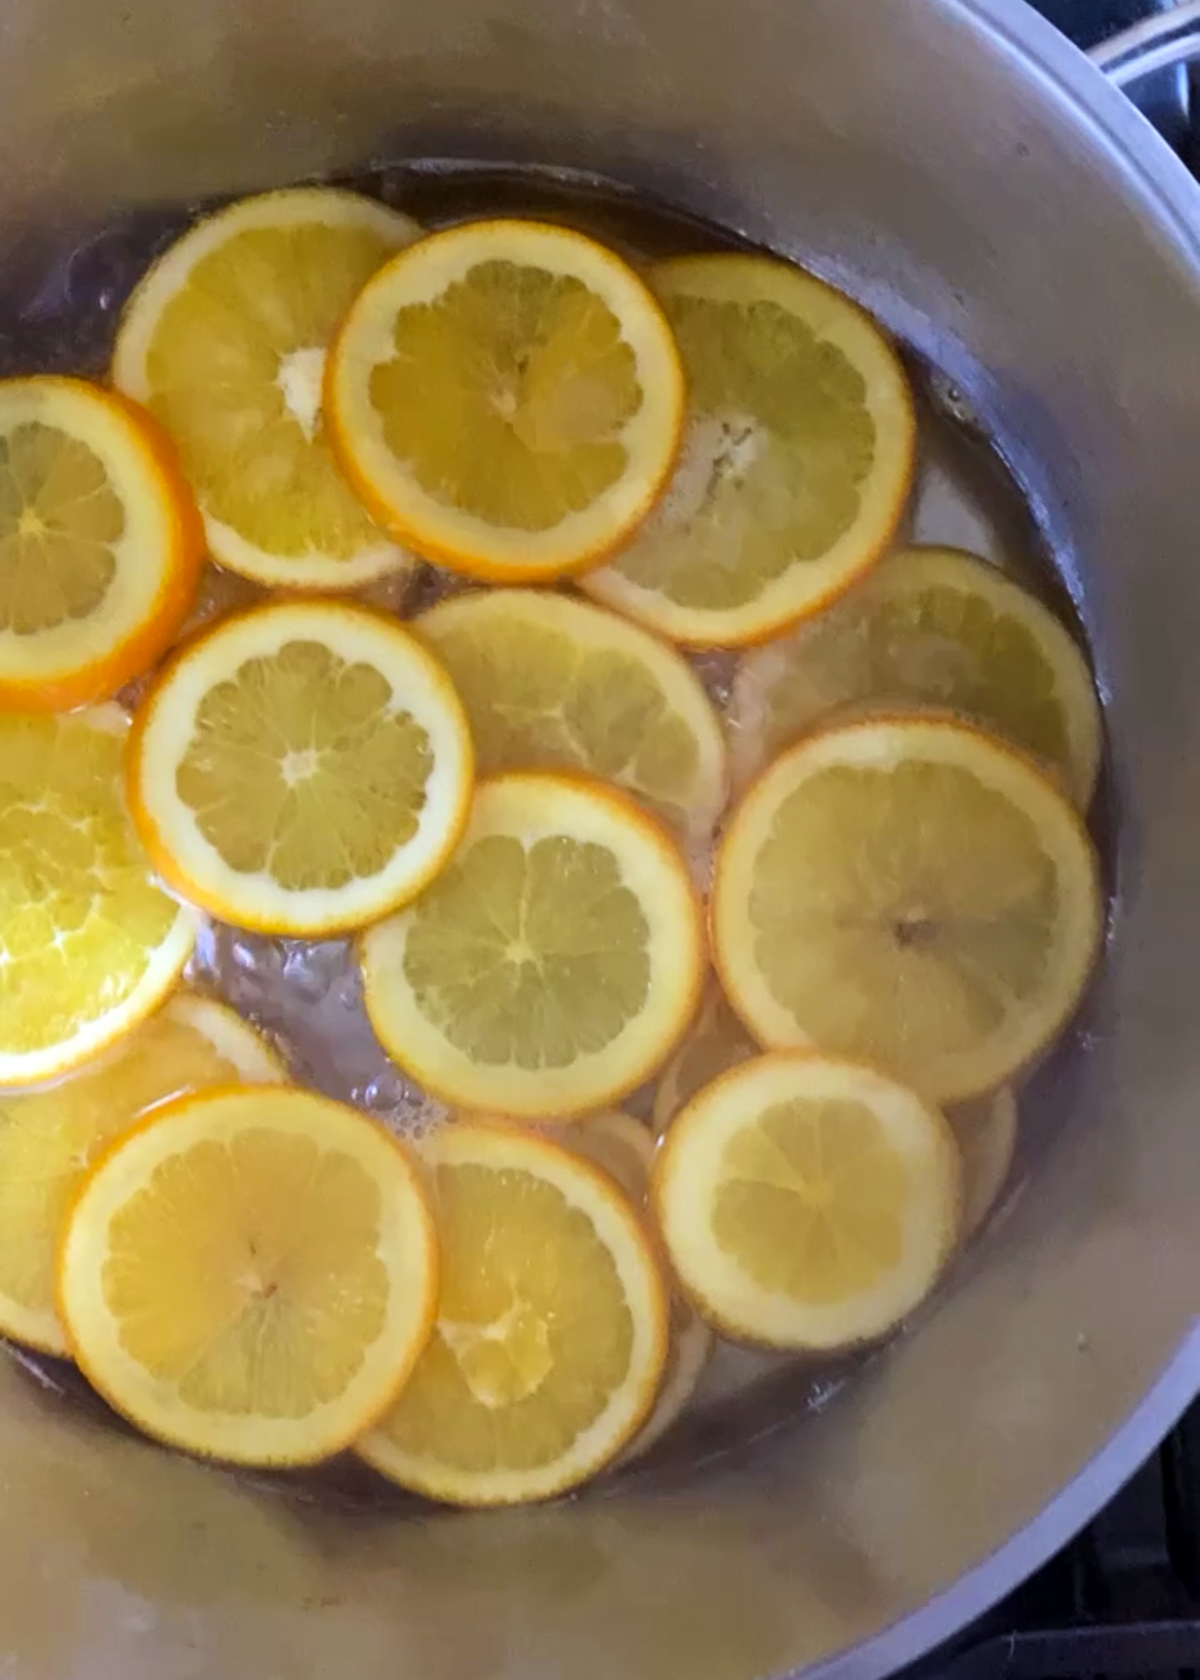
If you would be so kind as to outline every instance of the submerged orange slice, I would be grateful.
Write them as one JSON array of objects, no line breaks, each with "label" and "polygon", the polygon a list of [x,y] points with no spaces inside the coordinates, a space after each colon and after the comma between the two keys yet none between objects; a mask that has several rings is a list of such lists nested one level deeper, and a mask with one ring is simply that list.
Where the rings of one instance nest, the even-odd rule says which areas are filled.
[{"label": "submerged orange slice", "polygon": [[[679,1419],[693,1397],[712,1352],[714,1340],[711,1329],[682,1295],[673,1291],[670,1306],[670,1328],[668,1357],[652,1413],[621,1455],[623,1462],[635,1459],[654,1447]],[[655,1139],[648,1127],[620,1110],[604,1110],[564,1129],[559,1135],[565,1146],[610,1173],[639,1210],[646,1204],[655,1156]]]},{"label": "submerged orange slice", "polygon": [[952,1108],[946,1112],[961,1151],[964,1169],[963,1238],[968,1239],[979,1231],[996,1205],[1009,1179],[1017,1147],[1019,1114],[1016,1096],[1011,1088],[1003,1087],[999,1091]]},{"label": "submerged orange slice", "polygon": [[893,554],[829,610],[800,625],[792,634],[753,651],[742,661],[733,688],[730,711],[731,756],[742,787],[781,750],[838,711],[927,707],[952,713],[1004,737],[1031,754],[1056,775],[1082,809],[1091,801],[1101,754],[1101,715],[1087,661],[1070,633],[1046,605],[989,562],[948,548],[912,547]]},{"label": "submerged orange slice", "polygon": [[714,980],[709,984],[695,1022],[675,1055],[660,1074],[655,1092],[652,1114],[653,1129],[660,1134],[666,1130],[675,1115],[698,1090],[729,1068],[757,1053],[757,1048],[747,1031],[726,1000],[718,983]]},{"label": "submerged orange slice", "polygon": [[662,818],[684,845],[708,843],[727,796],[726,747],[721,723],[696,673],[678,653],[637,626],[592,604],[544,589],[470,591],[443,600],[414,620],[413,627],[444,663],[468,711],[481,774],[527,769],[579,770],[615,782]]}]

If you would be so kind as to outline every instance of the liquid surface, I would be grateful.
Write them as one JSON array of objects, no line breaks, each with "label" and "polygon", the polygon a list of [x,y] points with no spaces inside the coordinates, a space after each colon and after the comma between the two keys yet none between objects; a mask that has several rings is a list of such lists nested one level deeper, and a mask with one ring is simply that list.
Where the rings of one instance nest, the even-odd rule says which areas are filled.
[{"label": "liquid surface", "polygon": [[[403,1136],[413,1137],[442,1120],[446,1111],[389,1063],[367,1023],[349,941],[293,942],[212,924],[202,934],[189,975],[215,992],[276,1040],[296,1081],[335,1098],[354,1103]],[[637,265],[673,254],[746,247],[723,230],[593,179],[534,169],[506,170],[430,162],[387,167],[340,183],[367,193],[435,228],[480,215],[527,215],[568,224],[607,243]],[[984,428],[938,371],[906,357],[919,413],[919,472],[902,540],[966,548],[998,564],[1072,622],[1071,608],[1035,520]],[[102,376],[107,368],[120,310],[151,261],[200,215],[216,206],[206,203],[129,214],[66,243],[35,284],[0,316],[0,377],[40,371]],[[819,1372],[784,1357],[719,1345],[687,1414],[646,1461],[650,1467],[691,1466],[831,1402],[861,1357],[842,1360]],[[396,1494],[336,1467],[304,1481],[304,1488],[337,1499],[394,1501]],[[394,598],[386,588],[370,594],[376,604],[409,612],[463,586],[428,569]],[[12,1349],[30,1376],[57,1393],[83,1397],[86,1389],[68,1367]],[[737,655],[710,651],[692,660],[718,707],[726,706]],[[1001,1214],[1029,1170],[1030,1127],[1026,1126],[1018,1162],[999,1207]],[[626,1107],[648,1116],[654,1093],[648,1089]],[[700,879],[707,879],[708,858],[692,858]],[[200,618],[217,609],[201,600]]]}]

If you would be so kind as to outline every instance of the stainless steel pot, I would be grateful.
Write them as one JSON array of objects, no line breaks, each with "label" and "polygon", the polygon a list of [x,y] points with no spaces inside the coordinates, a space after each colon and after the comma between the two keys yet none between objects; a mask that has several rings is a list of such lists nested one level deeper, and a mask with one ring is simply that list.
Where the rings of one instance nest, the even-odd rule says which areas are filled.
[{"label": "stainless steel pot", "polygon": [[[1200,936],[1200,696],[1200,192],[1119,91],[1016,0],[715,0],[340,0],[120,0],[6,0],[0,19],[0,264],[10,291],[30,285],[56,236],[125,204],[284,182],[384,153],[529,159],[601,170],[817,263],[944,369],[988,423],[1046,523],[1090,634],[1109,707],[1118,881],[1112,942],[1084,1053],[1050,1081],[1045,1150],[1027,1195],[958,1272],[926,1324],[874,1362],[833,1407],[702,1465],[650,1471],[577,1503],[505,1516],[365,1515],[236,1483],[126,1437],[38,1390],[11,1360],[0,1363],[0,1672],[17,1680],[325,1680],[348,1673],[365,1680],[750,1680],[815,1664],[854,1679],[880,1674],[948,1635],[1032,1568],[1108,1497],[1200,1387],[1200,1036],[1195,1023]],[[1200,32],[1198,6],[1105,56],[1115,78],[1187,55]]]}]

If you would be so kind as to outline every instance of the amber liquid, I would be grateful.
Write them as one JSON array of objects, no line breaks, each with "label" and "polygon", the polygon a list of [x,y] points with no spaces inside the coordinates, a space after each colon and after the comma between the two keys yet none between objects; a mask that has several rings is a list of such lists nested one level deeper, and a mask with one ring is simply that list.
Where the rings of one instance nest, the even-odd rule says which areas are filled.
[{"label": "amber liquid", "polygon": [[[190,971],[195,982],[222,997],[277,1040],[297,1081],[359,1106],[402,1135],[412,1136],[440,1119],[441,1110],[387,1061],[366,1023],[349,943],[273,939],[214,924],[202,939]],[[525,215],[566,223],[604,241],[636,264],[679,253],[747,247],[745,242],[715,225],[593,177],[550,169],[481,167],[430,160],[389,165],[336,183],[381,199],[431,228],[483,215]],[[996,442],[938,370],[905,353],[919,408],[919,470],[904,536],[910,540],[965,548],[994,562],[1048,601],[1069,624],[1079,628],[1044,537]],[[100,376],[107,368],[121,307],[152,260],[198,217],[217,206],[207,203],[125,215],[68,242],[0,322],[0,376],[49,371]],[[830,1404],[860,1358],[813,1364],[719,1344],[687,1413],[648,1457],[618,1474],[634,1476],[688,1468],[795,1418],[797,1412]],[[397,1495],[351,1463],[301,1478],[252,1478],[336,1501],[392,1502]],[[69,1366],[14,1348],[12,1354],[51,1395],[107,1412]],[[1037,1159],[1039,1123],[1036,1093],[1022,1104],[1022,1138],[1010,1180],[989,1222],[1002,1218]],[[734,655],[699,655],[696,663],[717,705],[726,704]],[[403,605],[426,604],[453,583],[430,568]],[[1062,1068],[1087,1040],[1083,1026],[1056,1052],[1055,1089],[1062,1090]],[[648,1114],[652,1091],[627,1106]]]}]

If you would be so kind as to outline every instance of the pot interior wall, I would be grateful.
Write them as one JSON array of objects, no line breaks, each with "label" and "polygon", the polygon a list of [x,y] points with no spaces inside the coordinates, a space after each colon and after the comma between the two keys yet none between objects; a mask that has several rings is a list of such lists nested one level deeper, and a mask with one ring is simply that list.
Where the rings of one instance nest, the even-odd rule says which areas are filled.
[{"label": "pot interior wall", "polygon": [[[1086,1467],[1158,1382],[1163,1427],[1198,1366],[1174,1365],[1200,1299],[1200,1160],[1193,1109],[1200,1064],[1190,1015],[1200,916],[1192,825],[1200,810],[1200,693],[1189,675],[1200,594],[1194,555],[1195,394],[1200,388],[1200,249],[1171,207],[1184,189],[1137,120],[1034,21],[998,1],[748,0],[734,12],[716,0],[446,0],[437,8],[392,0],[126,1],[117,12],[71,0],[6,0],[0,73],[0,288],[6,318],[33,295],[53,251],[117,209],[281,183],[384,156],[471,156],[596,169],[807,260],[854,292],[955,382],[992,428],[1039,513],[1091,635],[1110,712],[1117,890],[1107,972],[1089,1008],[1084,1042],[1042,1077],[1039,1166],[1028,1192],[960,1270],[920,1330],[873,1361],[834,1405],[697,1464],[672,1460],[579,1502],[508,1516],[456,1516],[391,1505],[371,1513],[226,1478],[142,1445],[0,1362],[0,1624],[16,1680],[269,1677],[414,1674],[432,1680],[750,1680],[849,1651],[914,1613],[1009,1540]],[[862,1674],[908,1651],[921,1630],[845,1659]],[[1120,160],[1116,141],[1150,149],[1149,174]],[[981,1606],[967,1593],[924,1636]],[[1015,37],[1028,35],[1044,59],[1035,69]],[[1089,1483],[1099,1500],[1117,1460]]]}]

